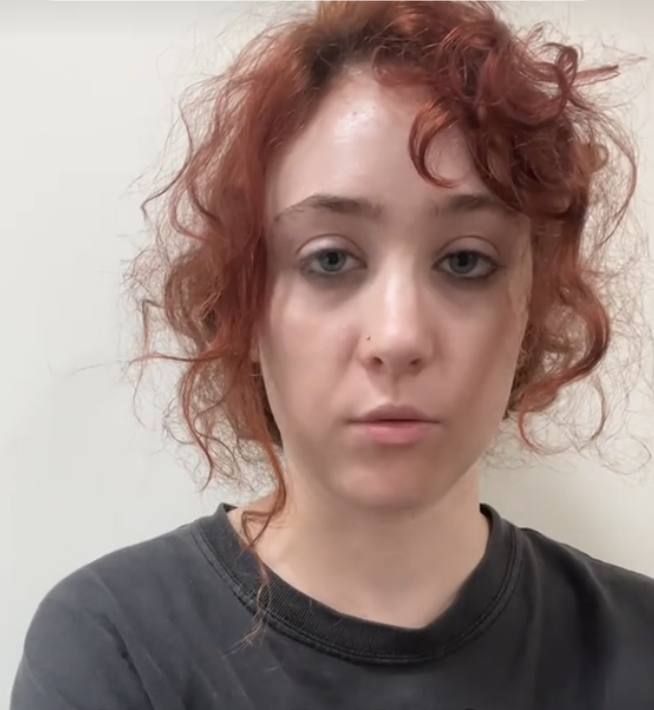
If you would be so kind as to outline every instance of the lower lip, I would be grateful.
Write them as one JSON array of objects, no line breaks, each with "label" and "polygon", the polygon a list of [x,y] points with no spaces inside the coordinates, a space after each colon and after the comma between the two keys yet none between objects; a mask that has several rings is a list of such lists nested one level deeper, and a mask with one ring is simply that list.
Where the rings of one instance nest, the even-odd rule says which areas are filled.
[{"label": "lower lip", "polygon": [[419,442],[426,437],[433,428],[434,424],[430,422],[413,420],[415,421],[377,421],[357,422],[356,427],[368,438],[378,444],[390,446],[407,446],[415,444]]}]

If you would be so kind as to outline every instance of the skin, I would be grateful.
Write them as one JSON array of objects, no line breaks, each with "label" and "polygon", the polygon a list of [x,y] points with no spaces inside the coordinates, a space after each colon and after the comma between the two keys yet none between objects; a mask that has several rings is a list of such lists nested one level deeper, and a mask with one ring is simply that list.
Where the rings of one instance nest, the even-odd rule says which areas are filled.
[{"label": "skin", "polygon": [[[400,626],[421,627],[443,611],[483,556],[489,529],[479,510],[478,461],[498,432],[507,404],[525,330],[532,277],[528,220],[502,209],[478,178],[461,136],[454,128],[437,136],[428,153],[428,167],[457,184],[452,188],[436,187],[416,173],[408,152],[409,132],[424,98],[412,89],[383,88],[366,69],[351,70],[334,85],[311,122],[281,154],[270,173],[266,198],[270,263],[268,303],[258,334],[255,356],[260,363],[271,406],[283,437],[289,495],[287,507],[262,538],[258,554],[275,572],[302,591],[344,613]],[[377,406],[389,403],[416,406],[432,419],[418,443],[398,447],[378,444],[354,420]],[[252,508],[265,508],[266,499],[251,504]],[[238,529],[241,509],[231,515]]]}]

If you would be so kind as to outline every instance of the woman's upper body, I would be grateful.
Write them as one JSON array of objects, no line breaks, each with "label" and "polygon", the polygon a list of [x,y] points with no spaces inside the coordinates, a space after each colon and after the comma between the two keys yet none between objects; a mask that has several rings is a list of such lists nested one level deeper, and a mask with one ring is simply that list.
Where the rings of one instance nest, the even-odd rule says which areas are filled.
[{"label": "woman's upper body", "polygon": [[400,627],[342,613],[313,599],[272,574],[266,628],[262,634],[245,641],[254,628],[260,579],[255,558],[243,551],[224,504],[215,513],[163,536],[111,554],[74,573],[58,585],[41,604],[30,632],[14,691],[12,710],[266,710],[273,707],[288,710],[409,710],[624,710],[651,710],[654,697],[654,580],[603,563],[530,530],[516,528],[487,506],[482,509],[492,528],[486,554],[451,606],[437,620],[419,628]]},{"label": "woman's upper body", "polygon": [[225,432],[268,455],[273,483],[271,496],[105,558],[70,577],[49,594],[32,623],[12,702],[12,710],[351,709],[536,710],[654,708],[654,583],[512,526],[480,503],[479,464],[504,427],[515,427],[528,442],[531,418],[555,402],[562,387],[595,373],[609,346],[612,320],[603,299],[604,247],[630,199],[634,175],[630,144],[585,93],[585,86],[614,76],[614,66],[583,73],[571,46],[548,47],[519,38],[483,2],[322,2],[252,45],[218,82],[211,82],[198,116],[211,118],[167,191],[168,232],[159,232],[163,273],[146,260],[144,271],[162,291],[144,298],[146,324],[158,323],[157,305],[181,342],[180,408],[217,481],[237,475],[220,453],[235,450]]}]

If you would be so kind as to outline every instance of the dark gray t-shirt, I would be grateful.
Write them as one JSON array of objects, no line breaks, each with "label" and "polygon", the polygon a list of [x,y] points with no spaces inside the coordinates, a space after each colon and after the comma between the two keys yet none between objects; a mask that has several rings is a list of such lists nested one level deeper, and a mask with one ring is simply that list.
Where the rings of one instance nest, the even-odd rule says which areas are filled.
[{"label": "dark gray t-shirt", "polygon": [[252,629],[259,580],[255,560],[241,548],[223,505],[213,514],[168,534],[109,555],[77,571],[55,587],[41,603],[29,630],[11,701],[11,710],[652,710],[654,706],[654,580],[602,563],[530,530],[518,529],[484,506],[492,531],[486,555],[449,611],[427,627],[412,631],[342,615],[308,598],[272,574],[266,632],[251,643],[242,641]]}]

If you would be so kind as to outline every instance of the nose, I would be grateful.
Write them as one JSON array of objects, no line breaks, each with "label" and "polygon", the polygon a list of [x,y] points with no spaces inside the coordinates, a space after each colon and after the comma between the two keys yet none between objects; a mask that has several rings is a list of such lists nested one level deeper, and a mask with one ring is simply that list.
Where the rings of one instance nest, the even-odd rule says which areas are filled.
[{"label": "nose", "polygon": [[421,371],[434,355],[433,313],[427,302],[427,294],[414,273],[400,273],[396,271],[383,277],[379,275],[378,282],[370,287],[361,329],[361,350],[363,362],[367,369],[385,373],[395,379]]}]

